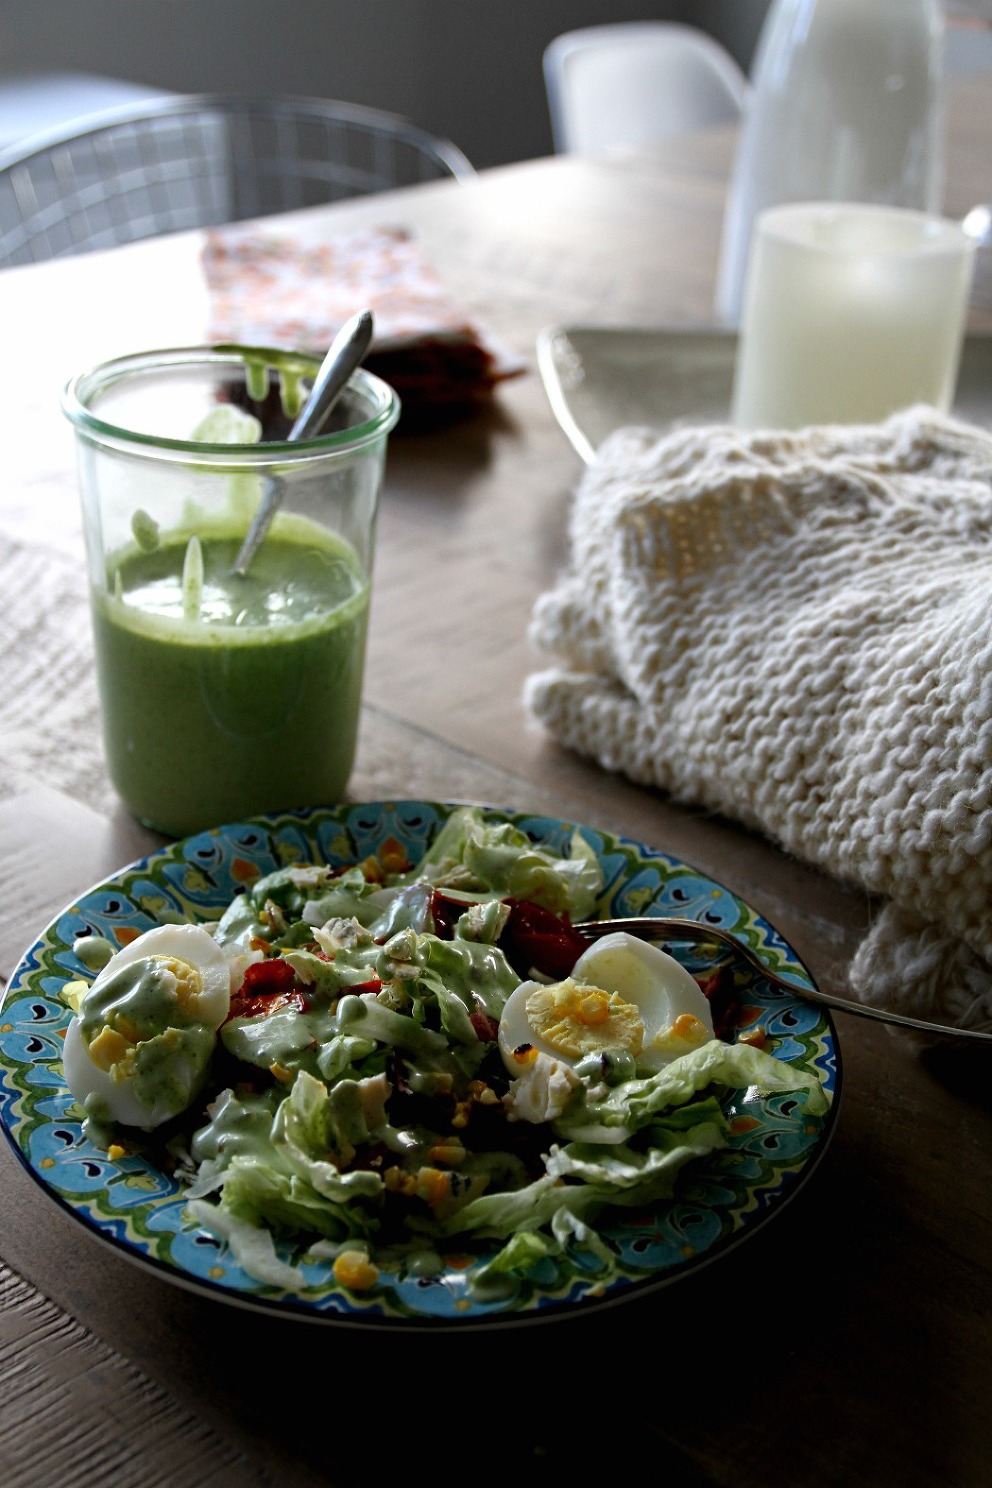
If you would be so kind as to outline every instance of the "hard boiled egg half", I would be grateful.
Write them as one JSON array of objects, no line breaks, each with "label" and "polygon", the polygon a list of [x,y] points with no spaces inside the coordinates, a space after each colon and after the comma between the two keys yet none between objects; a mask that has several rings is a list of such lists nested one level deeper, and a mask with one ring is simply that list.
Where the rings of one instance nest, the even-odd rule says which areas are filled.
[{"label": "hard boiled egg half", "polygon": [[64,1077],[74,1097],[92,1119],[151,1130],[185,1110],[202,1087],[219,1029],[230,1007],[230,970],[226,953],[202,925],[165,925],[149,930],[112,956],[87,990],[68,1029],[64,1046]]},{"label": "hard boiled egg half", "polygon": [[715,1037],[708,1001],[686,968],[655,945],[624,932],[614,932],[593,943],[578,959],[569,978],[549,985],[531,981],[522,982],[508,998],[499,1024],[498,1044],[508,1072],[521,1077],[538,1052],[572,1068],[589,1055],[611,1051],[629,1055],[639,1076],[648,1074]]}]

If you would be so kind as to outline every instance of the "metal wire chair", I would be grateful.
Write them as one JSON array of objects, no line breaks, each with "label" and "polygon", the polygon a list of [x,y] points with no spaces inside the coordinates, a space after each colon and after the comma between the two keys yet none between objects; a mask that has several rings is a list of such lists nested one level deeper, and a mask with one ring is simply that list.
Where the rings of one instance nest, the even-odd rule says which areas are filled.
[{"label": "metal wire chair", "polygon": [[61,257],[166,233],[223,224],[439,179],[472,177],[476,171],[457,146],[393,115],[360,106],[309,98],[271,98],[218,95],[174,95],[89,116],[70,133],[45,134],[0,154],[0,268]]}]

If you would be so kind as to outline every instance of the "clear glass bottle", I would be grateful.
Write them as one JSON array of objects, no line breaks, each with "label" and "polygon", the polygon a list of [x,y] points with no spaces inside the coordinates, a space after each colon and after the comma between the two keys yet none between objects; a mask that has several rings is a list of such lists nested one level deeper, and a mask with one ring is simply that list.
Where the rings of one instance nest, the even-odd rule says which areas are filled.
[{"label": "clear glass bottle", "polygon": [[753,92],[728,193],[716,297],[717,315],[730,326],[738,323],[752,223],[764,208],[786,202],[822,200],[870,201],[931,211],[940,210],[943,182],[943,10],[940,0],[773,0],[759,39],[752,69]]}]

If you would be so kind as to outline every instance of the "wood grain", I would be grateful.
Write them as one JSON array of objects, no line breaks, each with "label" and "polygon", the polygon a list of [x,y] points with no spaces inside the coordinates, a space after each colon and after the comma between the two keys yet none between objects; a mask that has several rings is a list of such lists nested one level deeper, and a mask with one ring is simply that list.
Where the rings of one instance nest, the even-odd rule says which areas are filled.
[{"label": "wood grain", "polygon": [[170,1487],[180,1481],[202,1488],[266,1481],[204,1422],[182,1408],[175,1400],[0,1261],[0,1375],[5,1383],[0,1398],[0,1438],[3,1444],[3,1478],[6,1488],[57,1482],[67,1488],[132,1488]]}]

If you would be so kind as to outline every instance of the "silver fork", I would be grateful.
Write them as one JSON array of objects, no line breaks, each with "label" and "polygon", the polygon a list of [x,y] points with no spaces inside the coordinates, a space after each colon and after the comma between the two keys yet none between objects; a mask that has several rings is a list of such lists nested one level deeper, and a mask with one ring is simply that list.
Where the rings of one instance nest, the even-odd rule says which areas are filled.
[{"label": "silver fork", "polygon": [[685,918],[665,917],[624,918],[579,922],[572,927],[585,938],[594,940],[612,932],[623,931],[646,940],[689,940],[695,942],[717,942],[729,948],[776,987],[798,998],[869,1019],[943,1036],[975,1041],[992,1041],[992,1033],[984,1031],[931,1022],[824,992],[815,987],[791,980],[777,973],[741,938],[725,928]]}]

